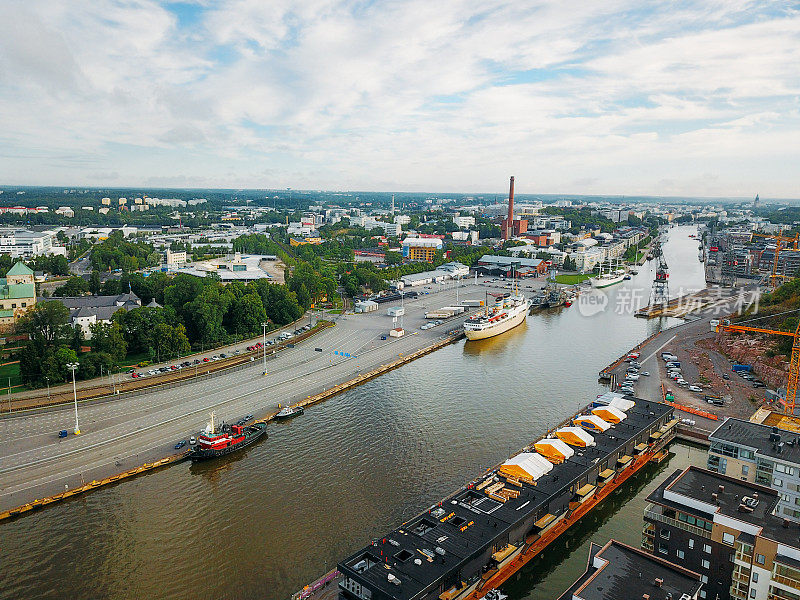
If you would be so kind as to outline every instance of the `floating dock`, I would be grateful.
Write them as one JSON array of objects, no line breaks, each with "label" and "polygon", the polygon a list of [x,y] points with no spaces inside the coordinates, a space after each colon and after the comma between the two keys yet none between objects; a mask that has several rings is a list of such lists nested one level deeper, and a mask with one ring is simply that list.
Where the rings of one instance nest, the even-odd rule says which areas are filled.
[{"label": "floating dock", "polygon": [[[394,600],[476,600],[503,583],[650,461],[663,459],[668,443],[674,438],[678,421],[670,405],[638,399],[629,400],[608,392],[554,430],[420,514],[338,564],[336,578],[340,597],[349,600],[371,597]],[[321,589],[315,583],[294,595],[298,598],[330,598],[334,579],[327,575]]]}]

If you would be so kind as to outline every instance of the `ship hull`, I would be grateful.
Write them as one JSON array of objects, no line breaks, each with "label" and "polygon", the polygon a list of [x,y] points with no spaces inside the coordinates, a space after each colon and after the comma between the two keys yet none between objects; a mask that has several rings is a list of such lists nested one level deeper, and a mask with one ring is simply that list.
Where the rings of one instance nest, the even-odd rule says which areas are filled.
[{"label": "ship hull", "polygon": [[591,278],[591,283],[592,287],[598,289],[608,287],[614,285],[623,281],[625,275],[621,275],[613,278],[606,278],[599,281],[595,278]]},{"label": "ship hull", "polygon": [[522,323],[525,319],[527,312],[527,307],[519,311],[517,315],[513,316],[508,319],[490,327],[478,330],[473,330],[469,329],[465,330],[465,335],[468,340],[477,340],[489,338],[506,332]]}]

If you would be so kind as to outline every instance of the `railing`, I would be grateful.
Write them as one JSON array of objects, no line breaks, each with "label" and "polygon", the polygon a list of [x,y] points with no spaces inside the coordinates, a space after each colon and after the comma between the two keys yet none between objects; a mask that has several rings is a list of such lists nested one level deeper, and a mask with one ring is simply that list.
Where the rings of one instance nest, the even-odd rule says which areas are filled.
[{"label": "railing", "polygon": [[647,518],[664,523],[705,538],[710,540],[711,536],[711,532],[699,527],[694,526],[672,518],[667,517],[662,514],[657,512],[651,508],[645,510],[644,516]]},{"label": "railing", "polygon": [[800,589],[800,580],[799,580],[781,575],[773,574],[772,579],[776,582],[796,589]]}]

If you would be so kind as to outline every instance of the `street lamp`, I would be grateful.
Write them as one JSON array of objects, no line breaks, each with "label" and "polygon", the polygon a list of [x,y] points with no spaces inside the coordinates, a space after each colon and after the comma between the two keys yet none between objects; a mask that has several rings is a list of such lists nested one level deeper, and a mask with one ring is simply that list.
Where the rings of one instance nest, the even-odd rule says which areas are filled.
[{"label": "street lamp", "polygon": [[46,376],[47,387],[48,399],[48,404],[49,404],[51,399],[50,394],[49,377]]},{"label": "street lamp", "polygon": [[262,321],[263,333],[263,340],[262,344],[263,344],[262,350],[263,356],[263,375],[266,375],[267,371],[266,362],[266,346],[267,348],[266,339],[266,335],[267,323]]},{"label": "street lamp", "polygon": [[75,418],[75,427],[74,432],[76,435],[81,433],[79,425],[78,416],[78,412],[77,397],[75,379],[75,370],[79,367],[79,363],[69,363],[65,366],[72,371],[73,387],[74,400]]}]

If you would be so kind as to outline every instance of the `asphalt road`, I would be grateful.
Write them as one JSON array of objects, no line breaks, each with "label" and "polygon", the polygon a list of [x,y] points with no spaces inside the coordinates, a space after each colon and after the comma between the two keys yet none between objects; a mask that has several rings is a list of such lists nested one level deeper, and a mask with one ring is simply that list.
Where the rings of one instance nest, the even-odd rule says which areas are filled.
[{"label": "asphalt road", "polygon": [[[218,421],[234,422],[246,414],[254,414],[257,418],[275,410],[279,404],[290,404],[431,344],[445,336],[447,331],[461,327],[464,317],[455,318],[427,331],[420,330],[425,312],[456,303],[456,291],[450,286],[430,286],[429,294],[405,303],[405,337],[380,339],[392,326],[392,318],[385,313],[390,304],[380,305],[378,312],[359,315],[342,315],[334,327],[325,330],[293,348],[281,351],[268,363],[266,376],[259,360],[243,369],[210,378],[199,375],[197,381],[165,390],[147,392],[106,401],[88,401],[79,404],[81,435],[58,439],[58,430],[74,428],[74,407],[69,405],[11,414],[0,419],[0,511],[96,479],[105,477],[173,453],[173,445],[204,427],[213,409]],[[483,299],[485,291],[504,289],[470,281],[458,289],[458,299]],[[542,286],[543,281],[526,282],[526,292]],[[335,349],[357,357],[345,358],[332,354]]]}]

